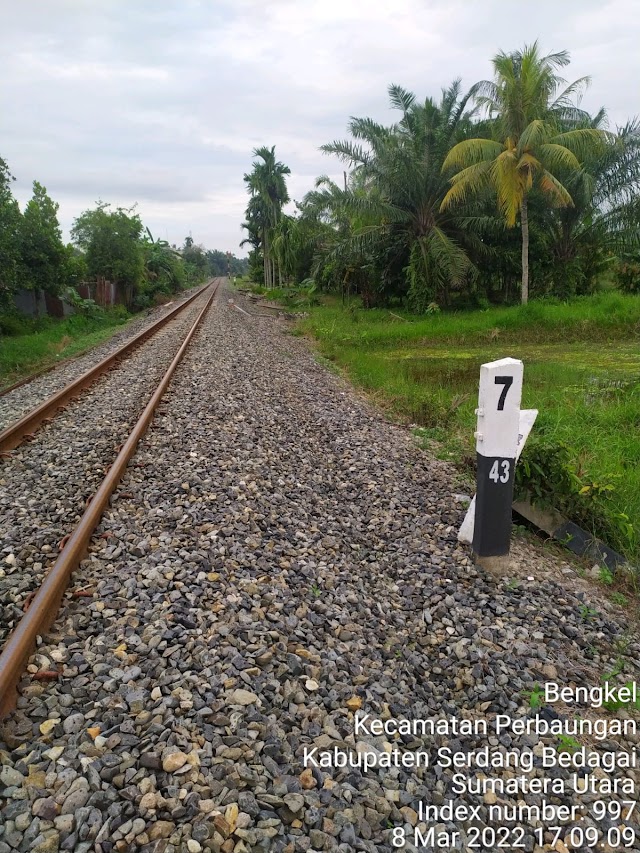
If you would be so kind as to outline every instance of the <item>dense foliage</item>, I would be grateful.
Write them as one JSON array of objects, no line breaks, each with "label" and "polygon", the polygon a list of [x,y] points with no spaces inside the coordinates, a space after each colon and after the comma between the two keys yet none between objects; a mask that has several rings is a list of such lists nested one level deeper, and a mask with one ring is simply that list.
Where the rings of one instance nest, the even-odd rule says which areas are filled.
[{"label": "dense foliage", "polygon": [[142,280],[144,265],[142,238],[143,226],[139,216],[133,212],[119,208],[112,212],[107,204],[99,203],[95,210],[87,210],[76,219],[71,233],[74,243],[84,252],[89,276],[94,277],[101,275],[108,279],[124,286],[127,305],[132,302],[137,288]]},{"label": "dense foliage", "polygon": [[33,185],[33,196],[22,212],[12,193],[13,177],[6,162],[0,158],[0,313],[9,314],[14,310],[14,296],[20,288],[64,297],[72,304],[78,304],[77,287],[84,281],[103,278],[118,285],[128,308],[146,307],[164,295],[169,295],[213,276],[246,274],[248,261],[220,251],[208,251],[188,237],[180,249],[154,237],[134,209],[114,208],[102,202],[80,214],[75,220],[71,233],[72,243],[65,246],[57,216],[59,205],[49,197],[45,188],[36,181]]},{"label": "dense foliage", "polygon": [[477,83],[466,94],[456,80],[436,99],[428,97],[422,101],[397,85],[389,87],[390,104],[399,116],[389,127],[367,118],[351,118],[348,127],[350,138],[322,145],[323,152],[339,158],[347,169],[340,185],[323,175],[296,208],[295,215],[286,214],[288,168],[276,159],[274,148],[255,149],[253,171],[244,177],[250,195],[245,224],[252,277],[268,287],[313,279],[318,287],[360,296],[365,306],[403,303],[417,311],[514,302],[547,295],[564,297],[592,293],[603,280],[637,293],[640,261],[640,125],[635,120],[614,131],[608,129],[605,110],[592,117],[578,106],[588,78],[567,83],[558,73],[570,61],[566,51],[543,56],[536,45],[494,57],[494,80]]},{"label": "dense foliage", "polygon": [[5,161],[0,157],[0,309],[9,303],[12,293],[17,289],[20,276],[20,226],[21,216],[19,207],[11,192],[11,183],[14,179]]},{"label": "dense foliage", "polygon": [[207,261],[209,274],[213,276],[242,276],[246,274],[248,269],[248,260],[245,258],[239,258],[229,252],[225,253],[217,250],[209,250],[205,252]]},{"label": "dense foliage", "polygon": [[35,181],[33,185],[33,195],[22,213],[11,191],[11,184],[14,180],[5,161],[0,158],[0,311],[11,305],[13,294],[20,288],[31,290],[42,290],[54,294],[59,294],[76,270],[76,266],[71,248],[64,245],[57,217],[58,206],[48,195],[45,187]]}]

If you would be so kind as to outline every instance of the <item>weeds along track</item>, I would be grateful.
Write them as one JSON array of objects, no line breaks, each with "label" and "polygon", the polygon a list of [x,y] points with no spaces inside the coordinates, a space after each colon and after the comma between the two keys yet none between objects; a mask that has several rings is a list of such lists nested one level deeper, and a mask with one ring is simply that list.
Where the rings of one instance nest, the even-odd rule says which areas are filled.
[{"label": "weeds along track", "polygon": [[219,280],[197,294],[189,304],[144,342],[119,360],[117,369],[104,374],[84,393],[67,404],[50,423],[36,433],[33,440],[5,455],[0,466],[0,537],[2,544],[2,558],[0,564],[0,644],[4,642],[30,607],[35,592],[60,555],[64,541],[73,531],[115,460],[137,421],[198,318],[204,314],[218,287]]},{"label": "weeds along track", "polygon": [[5,445],[14,446],[7,432],[16,422],[50,400],[55,407],[54,396],[60,395],[62,404],[67,396],[74,396],[84,388],[89,387],[103,373],[115,366],[118,360],[150,337],[188,306],[203,290],[203,286],[181,298],[154,310],[150,316],[137,317],[106,341],[83,354],[33,374],[0,391],[0,450],[6,449]]}]

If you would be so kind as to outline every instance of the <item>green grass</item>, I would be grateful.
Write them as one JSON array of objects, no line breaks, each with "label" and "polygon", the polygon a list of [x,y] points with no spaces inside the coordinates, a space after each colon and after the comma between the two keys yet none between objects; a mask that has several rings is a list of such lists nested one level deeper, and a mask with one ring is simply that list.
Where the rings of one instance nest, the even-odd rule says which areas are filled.
[{"label": "green grass", "polygon": [[540,500],[556,506],[634,561],[640,560],[640,297],[608,293],[564,303],[539,301],[523,306],[417,317],[383,310],[366,311],[354,305],[343,308],[336,300],[308,309],[310,315],[298,327],[317,338],[322,355],[345,370],[352,380],[398,417],[421,427],[424,440],[436,442],[439,453],[470,469],[475,459],[473,436],[480,364],[506,355],[522,359],[525,366],[522,408],[538,408],[540,413],[519,468],[519,476]]},{"label": "green grass", "polygon": [[579,298],[568,303],[554,300],[540,300],[522,306],[450,313],[443,312],[420,317],[400,311],[391,312],[385,309],[363,310],[352,304],[342,311],[338,300],[325,300],[325,305],[314,309],[312,321],[313,331],[318,337],[346,343],[350,340],[371,343],[377,347],[396,346],[406,343],[425,345],[449,343],[477,345],[484,342],[517,343],[556,342],[561,343],[618,340],[640,335],[640,300],[634,296],[627,296],[614,292]]},{"label": "green grass", "polygon": [[0,388],[8,386],[24,377],[91,348],[113,335],[131,316],[121,307],[102,311],[93,316],[73,315],[64,319],[46,317],[36,320],[21,318],[0,318],[0,324],[11,330],[12,335],[0,335]]}]

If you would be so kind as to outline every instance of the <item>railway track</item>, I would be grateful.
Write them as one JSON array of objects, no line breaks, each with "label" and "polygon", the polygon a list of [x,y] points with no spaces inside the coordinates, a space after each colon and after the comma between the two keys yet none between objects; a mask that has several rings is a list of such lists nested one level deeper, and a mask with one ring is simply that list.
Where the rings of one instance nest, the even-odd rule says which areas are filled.
[{"label": "railway track", "polygon": [[[436,767],[361,767],[305,762],[304,754],[376,755],[387,749],[371,728],[355,729],[355,715],[380,720],[452,721],[447,734],[394,740],[404,755],[445,745],[467,756],[488,745],[481,728],[457,732],[453,722],[477,720],[491,733],[498,713],[522,722],[533,719],[528,696],[541,681],[592,683],[619,663],[629,615],[589,608],[597,602],[573,585],[553,555],[520,542],[514,548],[516,584],[500,582],[475,567],[455,536],[462,514],[453,497],[450,468],[421,452],[406,431],[390,424],[314,360],[303,341],[285,334],[281,323],[243,312],[221,295],[189,348],[92,539],[54,624],[42,636],[21,680],[16,710],[0,725],[0,853],[185,853],[297,853],[301,851],[392,853],[398,826],[410,833],[421,804],[438,805],[447,794],[450,777]],[[637,678],[640,644],[628,636],[620,681]],[[489,819],[483,795],[469,788],[457,800]],[[33,466],[35,448],[56,423],[13,454]],[[532,751],[530,735],[508,732],[510,750]],[[553,778],[567,781],[566,803],[580,803],[569,782],[573,771],[558,769]],[[636,736],[618,741],[621,751],[637,750]],[[622,774],[640,784],[640,771],[622,768]],[[499,780],[514,777],[508,768],[491,772]],[[538,742],[556,747],[555,737]]]},{"label": "railway track", "polygon": [[[54,389],[48,390],[46,381],[42,383],[39,393],[34,396],[24,395],[17,401],[15,395],[3,400],[0,415],[0,454],[16,448],[25,438],[31,438],[40,424],[54,416],[57,411],[97,381],[103,374],[112,369],[124,358],[151,337],[188,307],[206,289],[206,285],[170,310],[149,326],[145,328],[85,371],[59,387],[56,382],[48,383]],[[4,398],[11,393],[50,373],[59,366],[54,365],[6,388],[0,394],[0,398]],[[20,416],[16,418],[16,409],[19,409]],[[13,420],[9,423],[2,423],[9,418]]]},{"label": "railway track", "polygon": [[[84,555],[93,532],[195,332],[216,295],[221,279],[216,279],[194,295],[21,418],[0,433],[0,447],[5,458],[0,478],[3,489],[0,508],[6,510],[0,528],[4,554],[0,576],[0,642],[6,641],[0,657],[0,718],[14,707],[16,684],[38,638],[53,621],[72,573]],[[49,427],[34,434],[44,421]],[[156,386],[149,399],[149,384]],[[26,437],[34,440],[20,447]],[[53,677],[51,672],[40,677]]]},{"label": "railway track", "polygon": [[[189,291],[185,291],[183,298],[175,299],[137,316],[100,345],[91,347],[74,355],[62,359],[21,378],[10,384],[0,386],[0,429],[16,419],[14,407],[16,400],[15,394],[11,399],[11,411],[2,411],[3,397],[27,385],[32,387],[38,384],[35,380],[42,380],[43,385],[39,393],[42,400],[70,382],[75,374],[80,375],[83,370],[76,370],[79,365],[87,369],[101,359],[95,356],[105,350],[105,354],[120,348],[117,344],[121,339],[127,341],[130,333],[131,338],[149,327],[156,326],[157,322],[164,320],[177,307],[183,307],[202,290],[203,285],[199,285]],[[34,407],[29,401],[18,401],[18,405],[22,407],[22,412]],[[52,378],[51,386],[48,390],[46,377]],[[158,315],[156,320],[149,322],[150,315]],[[68,367],[70,373],[65,382],[65,375]],[[50,375],[55,373],[56,382]]]}]

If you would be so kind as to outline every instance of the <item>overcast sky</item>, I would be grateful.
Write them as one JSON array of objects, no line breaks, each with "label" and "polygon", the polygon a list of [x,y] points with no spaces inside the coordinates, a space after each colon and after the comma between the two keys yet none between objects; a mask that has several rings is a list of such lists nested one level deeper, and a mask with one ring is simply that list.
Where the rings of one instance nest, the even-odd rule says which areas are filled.
[{"label": "overcast sky", "polygon": [[41,181],[60,205],[60,220],[66,234],[75,216],[99,199],[127,207],[137,201],[143,220],[156,236],[180,243],[188,233],[208,247],[237,252],[246,200],[243,174],[251,168],[252,148],[275,145],[278,158],[291,167],[290,194],[300,200],[319,174],[341,175],[340,163],[318,152],[319,145],[344,136],[349,115],[366,115],[391,123],[386,88],[396,82],[421,96],[436,95],[458,75],[466,87],[491,75],[490,59],[499,49],[510,51],[538,38],[545,52],[566,48],[571,53],[570,80],[589,73],[593,83],[582,104],[593,111],[605,104],[613,126],[640,112],[640,0],[549,0],[508,4],[501,0],[392,0],[103,0],[1,0],[0,152],[17,178],[15,192],[22,205],[29,197],[33,179]]}]

